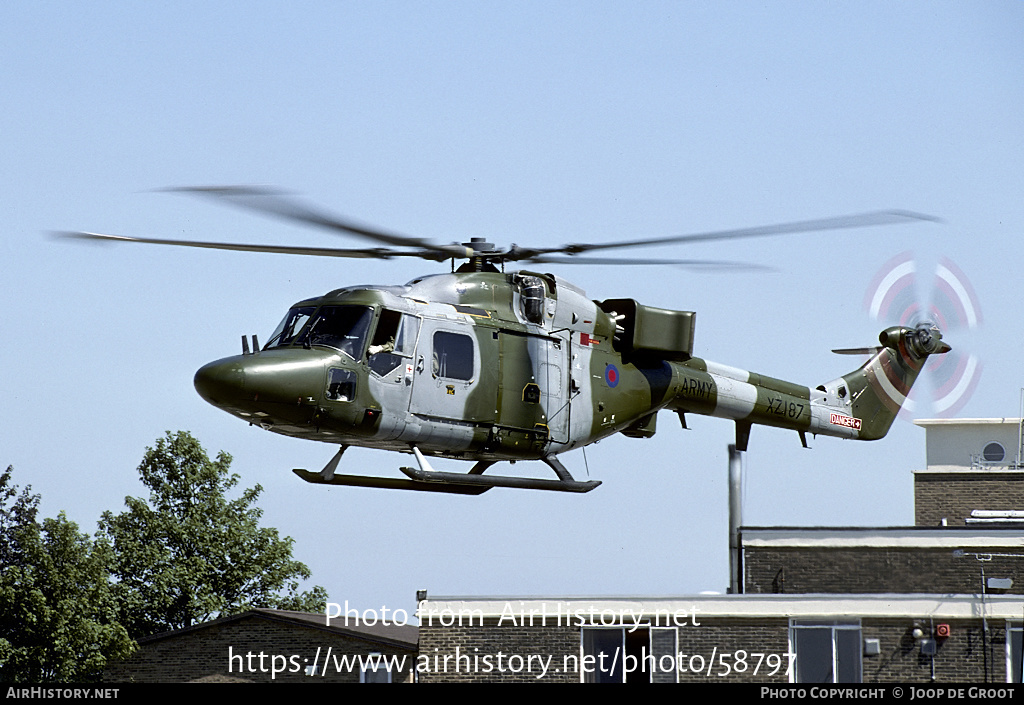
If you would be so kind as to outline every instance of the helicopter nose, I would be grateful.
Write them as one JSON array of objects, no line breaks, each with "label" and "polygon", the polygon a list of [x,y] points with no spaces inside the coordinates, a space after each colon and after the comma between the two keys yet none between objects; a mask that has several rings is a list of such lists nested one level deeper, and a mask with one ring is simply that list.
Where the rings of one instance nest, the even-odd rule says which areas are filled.
[{"label": "helicopter nose", "polygon": [[245,372],[244,367],[232,358],[207,363],[197,371],[194,378],[194,385],[200,396],[210,403],[216,406],[223,406],[236,400],[243,394],[245,379]]}]

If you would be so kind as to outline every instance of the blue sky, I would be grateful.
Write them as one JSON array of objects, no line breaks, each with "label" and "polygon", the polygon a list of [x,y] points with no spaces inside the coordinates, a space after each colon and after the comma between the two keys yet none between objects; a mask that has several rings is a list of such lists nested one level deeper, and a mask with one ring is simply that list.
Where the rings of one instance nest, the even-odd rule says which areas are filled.
[{"label": "blue sky", "polygon": [[[882,326],[862,309],[865,288],[886,260],[911,249],[926,268],[948,257],[971,279],[984,311],[984,327],[946,335],[952,346],[979,354],[985,371],[963,417],[1017,416],[1024,306],[1014,292],[1024,227],[1024,47],[1021,3],[538,3],[169,2],[49,3],[15,1],[0,8],[0,67],[5,105],[0,114],[0,200],[4,216],[2,305],[0,462],[42,495],[45,515],[63,510],[89,532],[101,513],[144,491],[135,471],[145,449],[167,430],[188,429],[212,452],[228,450],[245,487],[261,483],[266,522],[296,539],[295,552],[336,602],[412,610],[417,588],[436,594],[679,595],[727,585],[726,451],[734,426],[721,420],[692,417],[687,432],[667,413],[652,440],[614,438],[562,458],[574,474],[604,481],[599,490],[582,496],[494,490],[476,499],[305,485],[289,469],[323,467],[334,448],[263,433],[206,404],[193,390],[192,375],[203,363],[239,352],[241,334],[267,336],[291,303],[341,286],[401,282],[447,268],[429,263],[356,261],[140,247],[94,247],[49,239],[47,230],[93,230],[127,235],[342,247],[362,244],[157,189],[181,185],[270,184],[293,189],[339,213],[399,232],[450,243],[481,235],[499,244],[603,242],[900,208],[938,215],[944,222],[653,249],[635,255],[743,260],[775,267],[772,273],[712,275],[669,268],[554,267],[595,299],[629,296],[649,305],[697,311],[696,353],[708,359],[812,386],[854,369],[857,359],[832,355],[830,348],[873,344]],[[795,434],[755,427],[747,460],[745,520],[748,525],[911,525],[913,469],[924,464],[924,430],[902,421],[877,444],[815,439],[805,451]],[[406,456],[354,449],[345,456],[344,471],[395,476]]]}]

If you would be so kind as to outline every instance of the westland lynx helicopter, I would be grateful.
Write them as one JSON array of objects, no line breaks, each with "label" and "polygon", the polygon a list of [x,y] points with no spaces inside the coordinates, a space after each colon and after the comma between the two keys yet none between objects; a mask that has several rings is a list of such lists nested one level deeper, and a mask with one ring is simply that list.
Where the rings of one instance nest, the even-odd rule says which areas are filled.
[{"label": "westland lynx helicopter", "polygon": [[[864,440],[885,436],[928,356],[950,351],[936,326],[891,327],[881,332],[878,347],[835,351],[871,355],[860,368],[814,389],[694,357],[695,312],[654,308],[626,298],[591,301],[582,289],[552,274],[524,270],[504,272],[506,263],[563,264],[667,264],[726,267],[731,263],[682,260],[600,259],[581,255],[589,251],[936,220],[916,213],[889,211],[747,229],[608,243],[500,249],[478,237],[465,244],[440,245],[355,224],[268,189],[232,188],[180,189],[383,244],[369,249],[310,248],[168,240],[87,233],[65,233],[83,239],[351,258],[413,257],[435,261],[452,260],[452,273],[420,277],[403,286],[350,286],[294,303],[264,346],[242,337],[242,354],[207,364],[195,374],[195,388],[204,399],[236,417],[276,433],[339,445],[339,450],[320,472],[294,471],[312,483],[474,494],[499,486],[587,493],[601,482],[575,480],[556,456],[618,433],[639,439],[654,436],[658,411],[673,410],[686,428],[686,413],[718,416],[735,422],[737,449],[746,450],[754,423],[797,431],[805,447],[807,433]],[[414,454],[417,467],[401,467],[408,479],[341,475],[335,470],[350,445]],[[541,460],[554,471],[557,480],[484,474],[495,462]],[[476,461],[468,473],[436,471],[428,456]]]}]

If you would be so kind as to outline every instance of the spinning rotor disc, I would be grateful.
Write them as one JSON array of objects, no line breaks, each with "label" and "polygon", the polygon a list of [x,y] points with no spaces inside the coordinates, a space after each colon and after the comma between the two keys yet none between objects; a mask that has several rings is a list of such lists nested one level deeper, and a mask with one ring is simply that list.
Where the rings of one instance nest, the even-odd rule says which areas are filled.
[{"label": "spinning rotor disc", "polygon": [[[942,333],[973,330],[982,323],[980,304],[968,278],[950,259],[943,258],[935,265],[934,274],[924,282],[919,275],[919,263],[909,251],[898,255],[882,266],[867,289],[864,305],[872,319],[908,327],[923,328],[937,327]],[[976,355],[963,350],[963,343],[953,346],[953,350],[946,354],[929,358],[925,368],[931,382],[930,399],[923,402],[917,387],[900,413],[905,418],[927,413],[942,418],[954,417],[968,402],[980,379],[981,371],[980,361]]]}]

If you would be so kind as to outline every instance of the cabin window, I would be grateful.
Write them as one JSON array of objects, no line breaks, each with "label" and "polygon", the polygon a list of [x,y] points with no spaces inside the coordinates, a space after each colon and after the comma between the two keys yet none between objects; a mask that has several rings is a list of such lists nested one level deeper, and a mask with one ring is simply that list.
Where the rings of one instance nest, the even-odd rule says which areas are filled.
[{"label": "cabin window", "polygon": [[470,336],[442,331],[436,331],[433,336],[432,372],[435,377],[442,377],[458,380],[468,381],[474,378],[474,345],[473,340]]}]

